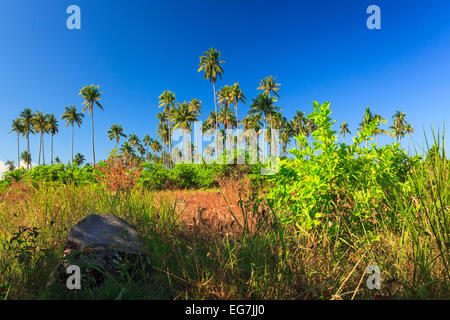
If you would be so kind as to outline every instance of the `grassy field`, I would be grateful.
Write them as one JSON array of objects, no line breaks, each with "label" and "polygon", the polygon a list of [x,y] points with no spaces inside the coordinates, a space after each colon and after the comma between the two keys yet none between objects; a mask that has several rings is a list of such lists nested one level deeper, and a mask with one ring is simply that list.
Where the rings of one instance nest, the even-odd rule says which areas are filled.
[{"label": "grassy field", "polygon": [[[0,195],[0,299],[335,299],[449,299],[449,218],[450,202],[449,163],[437,139],[426,155],[410,157],[396,144],[380,147],[368,144],[373,128],[361,131],[351,144],[338,144],[329,125],[328,104],[316,107],[314,116],[319,126],[313,134],[315,142],[309,145],[304,136],[298,138],[298,146],[291,152],[295,157],[281,159],[279,172],[270,178],[260,179],[242,171],[217,178],[215,188],[199,189],[199,177],[211,176],[212,168],[180,165],[169,173],[147,164],[135,165],[131,169],[121,160],[109,160],[97,169],[54,166],[50,168],[38,167],[26,172],[13,172],[4,179]],[[137,229],[145,243],[149,254],[130,266],[125,260],[120,276],[108,276],[104,285],[96,290],[84,285],[82,290],[71,291],[55,279],[55,268],[62,257],[68,232],[73,225],[92,213],[111,214],[127,220]],[[381,289],[370,289],[368,269],[377,266],[381,273]],[[154,189],[176,180],[189,188]],[[164,177],[164,183],[157,182]]]},{"label": "grassy field", "polygon": [[[417,198],[409,199],[397,198],[398,219],[395,230],[383,221],[383,214],[374,214],[367,218],[379,221],[371,232],[372,243],[363,240],[343,218],[341,228],[346,231],[335,237],[328,236],[327,225],[307,231],[300,231],[291,225],[282,225],[275,212],[242,181],[225,183],[218,190],[158,192],[135,188],[126,192],[113,193],[100,185],[76,186],[48,183],[35,186],[25,183],[17,183],[1,194],[0,219],[1,250],[0,257],[2,299],[67,299],[74,298],[103,299],[316,299],[448,298],[449,289],[447,264],[435,235],[436,197],[444,196],[447,204],[448,197],[427,188],[425,177]],[[110,278],[102,289],[72,292],[52,281],[52,273],[62,255],[68,230],[87,215],[100,212],[112,214],[125,219],[135,226],[145,241],[150,255],[140,268],[132,273],[124,272],[120,278]],[[366,285],[366,267],[377,264],[383,273],[381,290],[369,290]],[[419,206],[426,215],[421,217],[407,217],[414,206]],[[448,173],[439,177],[440,188],[448,188]]]}]

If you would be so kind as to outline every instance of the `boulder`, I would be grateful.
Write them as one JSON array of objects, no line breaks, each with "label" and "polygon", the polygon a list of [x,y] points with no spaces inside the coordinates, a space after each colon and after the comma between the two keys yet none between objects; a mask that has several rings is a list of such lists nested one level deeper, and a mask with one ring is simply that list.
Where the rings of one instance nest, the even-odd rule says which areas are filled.
[{"label": "boulder", "polygon": [[78,265],[83,273],[90,278],[94,278],[97,286],[103,281],[105,273],[113,273],[118,271],[118,264],[125,261],[130,265],[136,266],[139,257],[146,256],[147,254],[144,244],[137,232],[129,223],[117,217],[110,215],[98,215],[92,214],[87,217],[74,226],[70,231],[68,236],[66,249],[64,253],[64,266],[73,265]]}]

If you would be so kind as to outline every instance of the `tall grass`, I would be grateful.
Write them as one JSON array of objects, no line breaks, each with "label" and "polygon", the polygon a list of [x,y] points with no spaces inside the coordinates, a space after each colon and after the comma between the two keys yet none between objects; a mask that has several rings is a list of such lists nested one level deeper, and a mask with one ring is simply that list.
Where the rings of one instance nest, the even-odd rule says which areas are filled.
[{"label": "tall grass", "polygon": [[[273,204],[264,197],[264,191],[242,182],[223,183],[220,188],[232,223],[225,228],[222,222],[212,223],[217,217],[202,217],[200,206],[198,216],[187,217],[176,193],[157,193],[136,186],[131,189],[112,192],[101,184],[78,186],[55,183],[29,184],[25,182],[15,183],[0,195],[0,299],[288,299],[386,299],[409,298],[429,299],[449,297],[449,167],[445,154],[420,163],[408,176],[412,188],[405,190],[392,190],[393,194],[385,199],[380,198],[375,211],[372,203],[354,203],[341,199],[329,208],[323,208],[325,222],[307,231],[294,224],[282,224]],[[63,255],[66,237],[70,228],[82,219],[92,213],[111,214],[127,220],[138,230],[146,245],[149,254],[130,270],[125,264],[119,277],[108,276],[104,285],[96,290],[85,286],[79,291],[69,291],[55,276],[55,270]],[[366,286],[367,268],[370,264],[380,266],[382,283],[380,290],[371,290]],[[183,201],[202,195],[205,202],[215,194],[204,191],[193,191],[187,193]],[[348,219],[348,214],[357,209],[367,212],[364,222]],[[239,199],[227,197],[239,189]],[[369,229],[365,220],[374,221]]]}]

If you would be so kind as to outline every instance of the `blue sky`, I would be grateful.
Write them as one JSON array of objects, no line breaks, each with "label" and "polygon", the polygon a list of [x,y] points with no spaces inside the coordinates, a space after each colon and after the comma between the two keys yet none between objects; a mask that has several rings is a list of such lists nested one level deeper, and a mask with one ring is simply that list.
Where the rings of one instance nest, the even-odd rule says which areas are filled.
[{"label": "blue sky", "polygon": [[[312,111],[312,101],[330,101],[337,124],[347,120],[354,133],[366,106],[390,120],[395,110],[403,110],[417,132],[412,136],[417,144],[422,145],[424,127],[428,132],[431,126],[442,128],[444,121],[450,118],[450,19],[450,2],[442,0],[415,1],[411,0],[382,1],[348,0],[269,1],[243,0],[230,1],[198,0],[173,1],[103,0],[12,0],[0,2],[0,36],[2,43],[0,54],[0,161],[15,160],[17,152],[16,137],[9,133],[12,120],[26,107],[61,116],[66,106],[74,104],[81,109],[82,98],[77,94],[84,85],[98,84],[103,92],[104,111],[95,110],[96,158],[102,160],[113,147],[113,142],[108,141],[106,132],[111,125],[121,122],[127,134],[135,133],[142,138],[147,132],[156,139],[158,96],[165,90],[175,91],[178,102],[195,98],[202,100],[204,116],[214,109],[212,87],[197,70],[200,55],[211,46],[217,48],[225,61],[223,78],[216,87],[239,82],[248,100],[247,105],[240,107],[240,119],[244,116],[262,78],[272,74],[281,85],[281,97],[277,104],[289,120],[298,108],[308,113]],[[88,161],[92,161],[90,118],[86,118],[82,127],[76,130],[75,151],[84,154]],[[54,138],[55,154],[65,162],[70,158],[71,130],[60,121],[60,133]],[[82,30],[67,30],[66,25],[66,7],[75,3],[81,8]],[[376,3],[381,9],[381,30],[369,30],[366,26],[366,7]],[[37,160],[39,137],[31,137],[33,160]],[[50,141],[48,136],[45,142],[48,162]],[[390,137],[382,137],[380,143],[390,142]],[[25,139],[21,139],[21,149],[25,148]]]}]

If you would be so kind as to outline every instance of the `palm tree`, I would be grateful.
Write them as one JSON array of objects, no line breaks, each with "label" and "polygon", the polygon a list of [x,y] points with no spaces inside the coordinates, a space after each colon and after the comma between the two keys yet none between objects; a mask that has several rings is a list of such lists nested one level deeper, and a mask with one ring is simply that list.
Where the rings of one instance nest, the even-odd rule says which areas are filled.
[{"label": "palm tree", "polygon": [[58,128],[58,122],[54,114],[50,114],[52,115],[49,115],[47,123],[48,128],[47,128],[49,133],[51,134],[51,164],[53,164],[53,139],[54,135],[58,133],[59,129]]},{"label": "palm tree", "polygon": [[85,158],[83,154],[77,153],[74,158],[73,162],[76,166],[80,166],[81,165],[85,162]]},{"label": "palm tree", "polygon": [[[257,134],[260,130],[263,125],[263,121],[261,113],[257,113],[253,114],[248,113],[241,122],[243,126],[245,131],[250,130],[254,130],[255,134]],[[248,148],[249,146],[249,140],[250,138],[247,134],[245,137],[245,141],[247,145]],[[256,141],[257,145],[257,149],[256,151],[258,157],[259,143],[257,139]]]},{"label": "palm tree", "polygon": [[115,148],[117,148],[117,146],[120,142],[120,138],[122,137],[126,138],[127,136],[128,135],[124,134],[124,130],[121,124],[114,124],[107,132],[108,136],[110,141],[115,140]]},{"label": "palm tree", "polygon": [[88,107],[88,114],[91,114],[92,120],[92,142],[93,162],[94,167],[95,165],[95,158],[94,135],[94,116],[93,118],[94,104],[95,104],[102,110],[104,109],[103,108],[99,101],[101,98],[102,92],[99,91],[99,87],[98,85],[94,86],[92,83],[90,86],[87,86],[83,87],[79,93],[79,95],[81,95],[85,101],[82,103],[86,105],[85,106],[82,111],[84,112]]},{"label": "palm tree", "polygon": [[[193,122],[197,120],[197,115],[187,102],[177,103],[177,107],[173,108],[171,113],[169,117],[172,121],[174,125],[173,126],[172,131],[178,128],[180,128],[188,131],[190,135],[192,130],[191,126]],[[184,149],[184,138],[183,140],[183,151]]]},{"label": "palm tree", "polygon": [[[364,114],[361,122],[359,125],[359,130],[363,130],[366,128],[375,121],[378,121],[378,123],[382,122],[382,123],[386,124],[386,119],[380,115],[378,114],[372,114],[370,107],[366,107],[365,114]],[[385,134],[388,132],[387,131],[378,127],[378,124],[373,133],[373,134],[377,139],[376,145],[377,144],[378,146],[378,135],[381,134]],[[368,140],[366,140],[366,147],[368,147]]]},{"label": "palm tree", "polygon": [[[208,79],[209,81],[213,83],[214,100],[215,108],[215,113],[216,117],[218,115],[217,111],[217,107],[215,85],[218,77],[222,78],[223,70],[221,64],[226,62],[220,59],[220,52],[213,48],[208,49],[210,50],[204,52],[204,55],[200,57],[200,66],[197,72],[204,71],[204,79]],[[218,119],[216,118],[216,127],[215,129],[217,130]]]},{"label": "palm tree", "polygon": [[339,132],[342,137],[343,137],[344,142],[345,144],[345,137],[347,134],[351,134],[351,131],[349,130],[348,123],[344,121],[344,123],[343,121],[340,127],[340,131]]},{"label": "palm tree", "polygon": [[236,127],[237,125],[237,121],[234,112],[230,109],[228,105],[224,105],[220,110],[220,112],[218,116],[219,123],[223,124],[225,130],[226,130],[231,127],[232,128]]},{"label": "palm tree", "polygon": [[408,155],[410,151],[410,134],[415,132],[413,131],[415,131],[412,126],[411,123],[407,123],[407,125],[405,127],[405,132],[408,136]]},{"label": "palm tree", "polygon": [[160,152],[162,148],[161,144],[157,140],[153,140],[150,146],[153,152],[155,153]]},{"label": "palm tree", "polygon": [[[378,127],[378,125],[377,125],[376,129],[375,127],[374,135],[376,138],[376,143],[378,146],[378,136],[381,134],[389,134],[389,132],[385,130]],[[378,114],[376,114],[373,116],[373,120],[378,121],[378,124],[381,122],[381,123],[386,124],[387,122],[387,120],[385,118]]]},{"label": "palm tree", "polygon": [[9,160],[5,162],[5,164],[8,168],[8,171],[12,172],[13,171],[16,169],[14,165],[14,162]]},{"label": "palm tree", "polygon": [[406,120],[406,115],[404,112],[400,111],[396,111],[392,118],[393,120],[393,125],[389,128],[392,130],[392,134],[391,134],[394,139],[395,137],[398,143],[400,140],[400,146],[402,137],[406,134],[405,129],[406,123],[405,118]]},{"label": "palm tree", "polygon": [[[265,93],[270,97],[272,92],[276,97],[280,98],[279,97],[278,91],[281,91],[278,87],[282,84],[277,84],[276,82],[276,78],[272,76],[269,76],[260,81],[260,85],[257,89],[257,90],[261,90]],[[276,100],[277,99],[273,100],[276,101]]]},{"label": "palm tree", "polygon": [[272,98],[266,93],[262,93],[252,100],[252,103],[250,107],[249,114],[253,114],[260,113],[264,115],[264,129],[266,129],[267,124],[273,116],[279,109],[279,107],[275,107],[274,104],[274,98]]},{"label": "palm tree", "polygon": [[31,155],[28,151],[23,151],[25,152],[22,152],[21,156],[21,160],[24,161],[24,162],[27,166],[28,169],[31,165],[31,160],[32,162]]},{"label": "palm tree", "polygon": [[207,130],[218,127],[215,125],[219,123],[215,122],[218,120],[218,115],[213,111],[212,110],[203,124],[202,128],[202,132],[205,133]]},{"label": "palm tree", "polygon": [[128,155],[133,157],[135,156],[133,148],[130,146],[128,141],[125,141],[122,145],[119,150],[122,155]]},{"label": "palm tree", "polygon": [[231,102],[231,87],[228,85],[224,85],[217,93],[217,100],[220,106],[228,106]]},{"label": "palm tree", "polygon": [[237,120],[234,112],[228,105],[221,107],[218,117],[219,123],[223,124],[225,130],[226,130],[231,127],[232,128],[237,127]]},{"label": "palm tree", "polygon": [[170,146],[169,147],[170,150],[171,136],[171,126],[166,120],[166,115],[163,113],[158,113],[157,115],[160,122],[158,126],[158,128],[157,133],[164,145],[163,161],[167,167],[168,166],[169,166],[170,159],[166,159],[167,157],[166,146]]},{"label": "palm tree", "polygon": [[43,134],[46,132],[47,128],[47,122],[46,115],[39,111],[36,111],[36,113],[33,120],[33,129],[36,133],[40,133],[40,143],[39,148],[38,165],[40,165],[41,154],[41,150],[43,150]]},{"label": "palm tree", "polygon": [[246,100],[246,98],[243,92],[240,88],[238,83],[234,83],[232,87],[231,88],[231,103],[235,104],[236,118],[237,123],[239,123],[238,110],[238,103],[241,102],[245,104]]},{"label": "palm tree", "polygon": [[294,133],[297,135],[304,134],[302,135],[309,136],[309,133],[307,129],[307,120],[304,113],[300,110],[297,110],[293,118]]},{"label": "palm tree", "polygon": [[128,140],[127,140],[129,145],[132,147],[136,147],[140,144],[140,140],[138,136],[136,134],[132,134],[128,136]]},{"label": "palm tree", "polygon": [[174,107],[176,99],[175,94],[169,90],[165,90],[159,97],[160,102],[159,104],[159,108],[164,107],[164,111],[167,115],[169,113],[171,108]]},{"label": "palm tree", "polygon": [[199,116],[201,115],[201,111],[200,111],[202,107],[201,104],[203,102],[195,98],[193,98],[189,103],[190,108],[195,114]]},{"label": "palm tree", "polygon": [[76,108],[75,105],[71,105],[73,106],[66,107],[64,113],[61,117],[62,120],[66,120],[66,126],[67,128],[70,124],[72,127],[72,135],[71,154],[71,158],[73,164],[74,158],[73,154],[74,138],[74,124],[77,124],[79,128],[80,127],[82,123],[84,117],[84,113],[78,113]]},{"label": "palm tree", "polygon": [[27,152],[26,156],[30,159],[30,161],[25,163],[27,163],[27,169],[29,169],[31,164],[31,155],[30,150],[29,135],[30,133],[34,134],[34,132],[32,128],[33,126],[33,120],[34,116],[30,108],[25,108],[20,114],[20,119],[22,123],[23,127],[23,134],[26,136],[27,140]]},{"label": "palm tree", "polygon": [[288,121],[287,122],[285,118],[283,118],[281,132],[280,139],[282,143],[283,144],[282,149],[285,155],[287,155],[287,147],[290,141],[291,137],[293,137],[294,136],[295,128],[293,121]]},{"label": "palm tree", "polygon": [[147,151],[149,154],[149,148],[150,148],[153,141],[153,139],[149,136],[151,135],[147,134],[144,137],[143,141],[144,145],[147,147]]},{"label": "palm tree", "polygon": [[142,161],[144,161],[144,157],[146,153],[146,151],[145,147],[141,144],[140,143],[137,147],[137,150],[138,152],[141,156]]},{"label": "palm tree", "polygon": [[17,146],[18,146],[17,150],[18,168],[20,168],[20,144],[19,146],[20,139],[20,135],[23,135],[24,131],[24,128],[21,119],[16,119],[12,121],[12,129],[10,133],[15,132],[17,135]]}]

